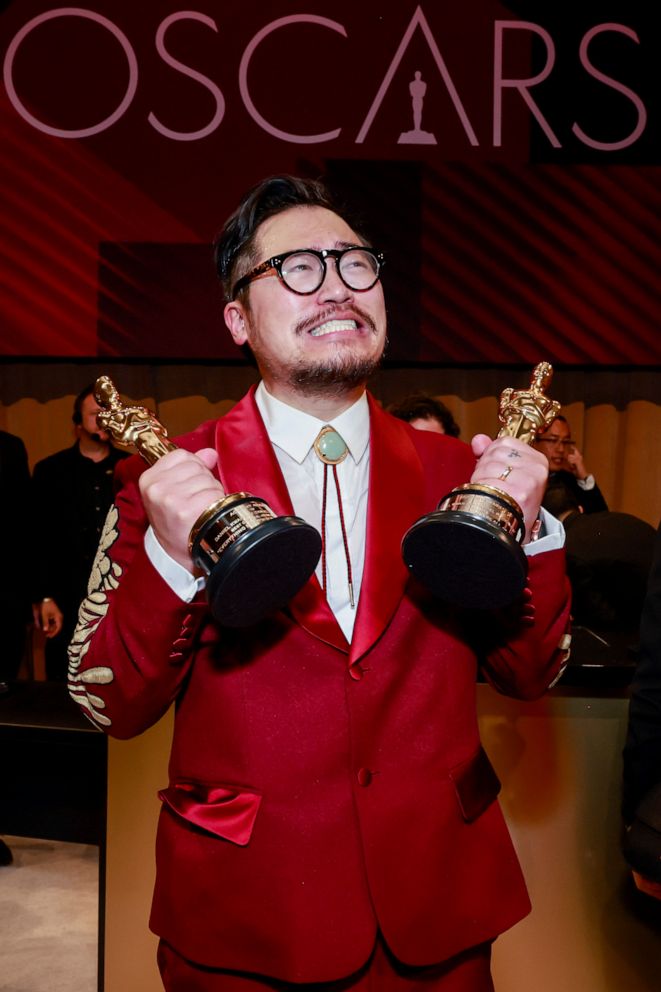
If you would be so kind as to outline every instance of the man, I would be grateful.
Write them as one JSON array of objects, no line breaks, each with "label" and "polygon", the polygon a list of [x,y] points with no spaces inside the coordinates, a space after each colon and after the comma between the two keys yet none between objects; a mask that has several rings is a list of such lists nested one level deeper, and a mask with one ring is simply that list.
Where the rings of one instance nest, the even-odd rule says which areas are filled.
[{"label": "man", "polygon": [[460,429],[451,412],[440,400],[422,393],[414,393],[387,408],[392,415],[407,422],[416,429],[431,431],[454,437],[459,437]]},{"label": "man", "polygon": [[87,583],[105,519],[113,498],[114,466],[128,454],[112,447],[107,433],[98,429],[96,418],[99,408],[90,385],[81,391],[74,401],[72,417],[76,438],[74,445],[36,463],[33,474],[33,497],[37,514],[49,523],[47,534],[34,561],[36,572],[35,619],[46,635],[45,657],[47,680],[66,681],[67,649],[76,625],[79,605],[86,592]]},{"label": "man", "polygon": [[7,684],[16,678],[24,651],[27,626],[30,619],[30,595],[28,587],[27,571],[30,563],[30,555],[24,541],[25,527],[31,525],[26,516],[29,494],[30,479],[26,449],[21,439],[4,431],[0,431],[0,542],[2,566],[0,573],[0,617],[2,625],[2,649],[0,653],[0,687],[7,688]]},{"label": "man", "polygon": [[[477,437],[472,450],[457,440],[414,430],[382,411],[365,391],[365,382],[380,362],[387,336],[380,256],[338,211],[320,184],[273,176],[248,194],[219,237],[216,256],[226,295],[225,320],[235,342],[253,351],[263,380],[222,419],[202,426],[149,469],[134,458],[119,470],[124,484],[104,534],[70,654],[70,692],[95,722],[120,738],[140,733],[177,701],[170,784],[164,791],[157,847],[158,874],[150,926],[160,935],[159,964],[167,990],[317,989],[424,988],[460,992],[492,989],[489,962],[491,939],[529,911],[527,894],[496,798],[499,783],[478,740],[475,707],[476,654],[467,637],[468,620],[410,581],[399,548],[405,531],[455,485],[471,477],[495,481],[514,462],[506,486],[524,509],[529,534],[536,520],[548,469],[542,456],[524,444]],[[188,535],[200,513],[225,493],[245,490],[261,495],[278,514],[302,516],[327,535],[318,571],[285,609],[243,630],[220,629],[204,603],[188,548]],[[484,670],[501,690],[529,698],[542,693],[561,669],[568,612],[562,549],[544,551],[558,536],[539,539],[530,560],[530,596],[507,640],[495,618]],[[316,454],[329,426],[336,434],[332,465]]]},{"label": "man", "polygon": [[575,623],[600,632],[618,631],[635,634],[638,630],[654,548],[655,532],[651,525],[632,514],[610,511],[587,514],[575,496],[574,477],[568,472],[558,471],[549,479],[542,505],[563,523],[566,534],[567,571],[572,587],[572,614]]},{"label": "man", "polygon": [[[0,571],[0,623],[2,631],[2,647],[0,651],[0,696],[10,691],[10,683],[17,678],[25,647],[27,626],[30,618],[30,600],[27,575],[29,552],[24,543],[24,525],[31,526],[25,515],[29,494],[29,470],[26,450],[22,439],[4,431],[0,431],[0,556],[3,565]],[[0,866],[10,865],[13,859],[10,848],[0,838]]]},{"label": "man", "polygon": [[569,484],[577,500],[581,505],[585,513],[594,513],[608,510],[607,504],[592,474],[588,472],[581,453],[571,438],[571,430],[567,419],[562,415],[558,415],[552,422],[546,431],[537,438],[535,445],[548,459],[551,479],[556,472],[570,473],[571,477]]}]

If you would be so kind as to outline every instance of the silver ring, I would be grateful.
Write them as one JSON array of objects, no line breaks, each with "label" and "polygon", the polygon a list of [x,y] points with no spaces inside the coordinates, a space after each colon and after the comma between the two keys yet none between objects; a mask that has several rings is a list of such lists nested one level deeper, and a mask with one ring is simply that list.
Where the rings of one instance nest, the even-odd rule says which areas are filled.
[{"label": "silver ring", "polygon": [[513,470],[513,466],[511,465],[507,465],[505,470],[498,478],[503,481],[507,479],[510,474]]}]

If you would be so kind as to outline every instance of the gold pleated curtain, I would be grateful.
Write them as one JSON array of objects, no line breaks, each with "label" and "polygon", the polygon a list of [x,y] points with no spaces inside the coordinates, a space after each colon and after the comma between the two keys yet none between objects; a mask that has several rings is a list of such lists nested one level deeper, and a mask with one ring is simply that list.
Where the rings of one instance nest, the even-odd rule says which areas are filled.
[{"label": "gold pleated curtain", "polygon": [[[102,372],[110,373],[123,397],[155,409],[172,436],[189,431],[203,421],[224,414],[257,378],[257,371],[247,366],[68,364],[19,364],[0,367],[0,428],[20,436],[25,442],[31,464],[74,442],[71,415],[75,394]],[[563,403],[563,410],[587,467],[594,474],[610,508],[635,514],[656,527],[661,519],[661,401],[661,371],[557,371],[550,393]],[[479,431],[493,435],[498,429],[498,395],[505,386],[525,387],[529,381],[530,370],[497,368],[481,369],[383,369],[371,384],[375,396],[386,406],[413,391],[423,391],[442,400],[451,410],[466,441]]]}]

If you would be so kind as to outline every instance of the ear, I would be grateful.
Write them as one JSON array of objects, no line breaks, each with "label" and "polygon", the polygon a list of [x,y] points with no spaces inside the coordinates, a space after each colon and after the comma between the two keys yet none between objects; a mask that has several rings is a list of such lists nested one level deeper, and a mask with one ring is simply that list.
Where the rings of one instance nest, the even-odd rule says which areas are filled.
[{"label": "ear", "polygon": [[245,311],[242,305],[235,301],[231,301],[225,306],[224,313],[224,318],[233,340],[236,345],[241,346],[246,343],[248,338],[246,326],[247,321]]}]

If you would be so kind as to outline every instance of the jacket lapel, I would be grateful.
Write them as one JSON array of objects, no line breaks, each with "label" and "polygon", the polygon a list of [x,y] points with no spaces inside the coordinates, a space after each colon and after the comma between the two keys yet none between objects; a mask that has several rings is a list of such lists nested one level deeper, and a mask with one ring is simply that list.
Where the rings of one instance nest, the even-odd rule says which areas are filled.
[{"label": "jacket lapel", "polygon": [[408,578],[408,571],[402,559],[401,542],[406,531],[424,512],[424,479],[422,462],[408,434],[407,426],[384,412],[368,393],[370,408],[370,476],[364,573],[349,660],[350,667],[356,664],[380,637],[390,621],[403,595]]},{"label": "jacket lapel", "polygon": [[[218,421],[216,431],[216,447],[219,457],[219,471],[220,479],[227,493],[246,491],[265,500],[275,514],[289,516],[294,515],[291,500],[275,454],[254,398],[254,385],[245,397]],[[297,622],[314,636],[347,653],[349,646],[330,609],[317,579],[314,574],[289,605],[289,611]]]},{"label": "jacket lapel", "polygon": [[227,493],[246,491],[265,500],[276,515],[293,515],[293,509],[287,488],[254,398],[254,385],[242,400],[233,407],[231,411],[218,420],[216,430],[216,448],[218,452],[220,480]]}]

